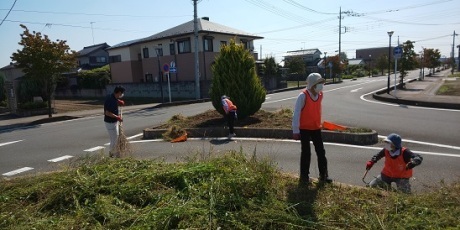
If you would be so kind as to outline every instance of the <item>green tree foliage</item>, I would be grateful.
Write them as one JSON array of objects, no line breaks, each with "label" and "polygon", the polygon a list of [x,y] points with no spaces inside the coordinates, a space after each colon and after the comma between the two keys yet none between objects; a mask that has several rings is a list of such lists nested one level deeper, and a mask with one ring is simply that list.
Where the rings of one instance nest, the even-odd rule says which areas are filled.
[{"label": "green tree foliage", "polygon": [[0,104],[2,104],[1,102],[7,101],[6,100],[6,93],[5,84],[6,78],[4,74],[0,72]]},{"label": "green tree foliage", "polygon": [[277,65],[274,57],[269,57],[264,60],[265,72],[265,74],[269,77],[270,77],[278,73],[278,65]]},{"label": "green tree foliage", "polygon": [[33,97],[38,96],[43,97],[41,98],[46,98],[46,94],[45,96],[43,89],[44,87],[43,82],[36,78],[35,78],[28,76],[24,76],[19,83],[17,91],[18,103],[23,104],[33,101]]},{"label": "green tree foliage", "polygon": [[440,66],[441,63],[440,58],[441,58],[441,54],[439,50],[437,49],[432,49],[426,48],[424,49],[423,66],[429,68],[430,68],[433,73],[435,72],[434,69],[439,66]]},{"label": "green tree foliage", "polygon": [[378,57],[376,61],[376,67],[381,71],[381,75],[384,75],[384,72],[387,68],[388,70],[388,55],[382,55]]},{"label": "green tree foliage", "polygon": [[254,57],[240,44],[236,44],[234,40],[231,40],[229,45],[223,46],[220,51],[220,53],[216,58],[215,63],[212,67],[213,74],[212,85],[210,91],[210,96],[214,107],[219,113],[224,114],[221,102],[221,96],[226,95],[230,97],[232,101],[238,108],[238,118],[244,118],[250,116],[257,112],[260,108],[265,99],[266,92],[259,78],[256,73]]},{"label": "green tree foliage", "polygon": [[106,85],[110,83],[110,67],[109,65],[105,65],[105,66],[91,70],[85,70],[78,73],[78,84],[81,88],[92,89],[101,89],[105,88]]},{"label": "green tree foliage", "polygon": [[415,54],[413,42],[409,40],[408,40],[402,45],[403,52],[400,59],[398,61],[400,76],[400,87],[404,87],[403,83],[404,79],[407,75],[409,70],[412,70],[417,67],[416,52]]},{"label": "green tree foliage", "polygon": [[52,117],[51,104],[51,99],[55,89],[58,79],[62,73],[69,71],[77,65],[76,52],[70,49],[65,40],[61,40],[51,41],[47,35],[43,35],[39,32],[34,31],[31,33],[26,26],[22,25],[20,26],[25,30],[21,35],[21,40],[19,43],[23,48],[13,53],[11,59],[16,62],[18,67],[22,69],[26,76],[36,79],[42,83],[42,92],[48,104],[48,113],[49,117]]},{"label": "green tree foliage", "polygon": [[294,74],[296,73],[297,74],[305,75],[306,73],[306,68],[305,63],[302,58],[301,56],[293,56],[295,57],[291,57],[285,60],[285,67],[289,69],[289,73]]}]

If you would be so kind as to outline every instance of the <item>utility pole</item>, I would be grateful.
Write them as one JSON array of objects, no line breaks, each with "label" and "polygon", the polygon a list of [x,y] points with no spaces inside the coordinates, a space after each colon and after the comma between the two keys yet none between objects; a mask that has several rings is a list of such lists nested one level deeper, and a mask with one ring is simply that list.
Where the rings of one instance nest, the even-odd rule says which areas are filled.
[{"label": "utility pole", "polygon": [[93,24],[95,22],[90,22],[91,26],[92,34],[93,46],[95,44],[94,41],[94,37]]},{"label": "utility pole", "polygon": [[[339,67],[341,64],[341,35],[342,33],[341,28],[342,30],[341,26],[341,22],[342,18],[341,13],[342,13],[341,8],[340,6],[339,11],[339,47],[338,52],[339,50],[338,57]],[[339,69],[339,81],[341,78],[341,73]],[[335,81],[334,79],[336,78],[333,78],[333,82]]]},{"label": "utility pole", "polygon": [[455,73],[454,72],[455,64],[455,53],[454,55],[455,49],[455,36],[458,36],[458,33],[457,35],[454,29],[453,35],[453,39],[452,50],[451,59],[452,65],[451,63],[452,67],[451,74]]},{"label": "utility pole", "polygon": [[195,89],[196,99],[200,99],[201,98],[200,93],[200,81],[199,70],[198,45],[198,27],[197,8],[197,1],[199,0],[193,0],[194,8],[194,34],[195,40],[194,44],[195,50],[194,54],[195,70]]}]

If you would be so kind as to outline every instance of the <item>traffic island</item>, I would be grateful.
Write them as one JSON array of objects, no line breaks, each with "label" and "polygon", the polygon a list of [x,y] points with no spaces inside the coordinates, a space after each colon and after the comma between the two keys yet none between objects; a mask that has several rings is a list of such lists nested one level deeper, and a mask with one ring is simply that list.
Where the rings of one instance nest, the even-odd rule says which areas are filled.
[{"label": "traffic island", "polygon": [[[373,130],[370,132],[357,133],[323,130],[322,131],[323,142],[328,142],[348,144],[359,145],[372,145],[378,143],[378,133]],[[235,127],[236,137],[262,138],[279,139],[292,139],[292,130],[290,129],[255,128],[249,128]],[[187,134],[188,137],[203,138],[209,138],[226,137],[228,134],[228,129],[211,127],[204,128],[186,128]],[[143,139],[162,139],[165,132],[167,132],[167,129],[151,128],[147,128],[143,130]]]}]

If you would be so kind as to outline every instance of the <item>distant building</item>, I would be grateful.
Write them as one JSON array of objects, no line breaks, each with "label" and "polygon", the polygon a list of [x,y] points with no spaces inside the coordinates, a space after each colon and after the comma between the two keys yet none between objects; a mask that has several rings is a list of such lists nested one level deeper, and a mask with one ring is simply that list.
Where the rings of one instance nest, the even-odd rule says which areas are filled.
[{"label": "distant building", "polygon": [[90,46],[84,47],[82,50],[78,51],[78,64],[80,68],[84,70],[88,70],[101,67],[108,64],[109,58],[109,53],[105,50],[110,47],[107,43],[100,43],[102,44],[98,44]]},{"label": "distant building", "polygon": [[[195,79],[195,68],[194,53],[195,51],[194,20],[185,23],[158,33],[148,37],[124,42],[115,45],[107,49],[109,53],[109,60],[112,78],[112,83],[134,83],[163,82],[167,80],[162,73],[163,66],[173,64],[175,69],[170,72],[170,80],[173,82],[193,82]],[[208,17],[198,19],[198,30],[199,72],[200,80],[209,85],[212,78],[211,66],[219,53],[221,46],[229,44],[230,40],[234,39],[236,43],[241,44],[256,56],[253,43],[254,40],[263,38],[243,31],[215,23],[209,21]],[[204,88],[200,91],[206,91]]]},{"label": "distant building", "polygon": [[1,72],[5,75],[6,79],[4,80],[13,82],[13,81],[18,79],[23,76],[24,76],[24,72],[19,68],[14,65],[15,64],[11,62],[10,64],[1,68],[0,67],[0,72]]},{"label": "distant building", "polygon": [[362,59],[367,63],[371,62],[381,57],[382,56],[388,57],[389,53],[390,52],[390,58],[393,59],[393,47],[380,47],[376,48],[356,49],[356,59]]},{"label": "distant building", "polygon": [[289,60],[295,57],[301,57],[304,62],[305,62],[306,72],[307,75],[314,72],[319,72],[319,68],[321,68],[322,59],[321,57],[322,53],[319,49],[315,48],[316,49],[308,49],[292,51],[288,51],[286,56],[284,56],[284,59],[285,63],[290,61]]}]

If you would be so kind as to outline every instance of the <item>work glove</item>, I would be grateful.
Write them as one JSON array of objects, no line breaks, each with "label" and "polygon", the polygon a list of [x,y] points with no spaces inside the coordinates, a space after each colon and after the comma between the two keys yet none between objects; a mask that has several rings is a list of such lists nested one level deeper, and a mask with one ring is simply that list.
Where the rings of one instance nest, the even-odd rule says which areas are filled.
[{"label": "work glove", "polygon": [[125,104],[125,102],[123,100],[119,99],[117,99],[117,102],[119,106],[124,106]]},{"label": "work glove", "polygon": [[414,168],[415,166],[414,162],[411,161],[407,163],[406,166],[406,170],[408,170]]},{"label": "work glove", "polygon": [[116,116],[117,121],[122,122],[123,122],[123,120],[121,116]]},{"label": "work glove", "polygon": [[371,161],[367,161],[366,166],[366,170],[370,170],[374,164],[376,162],[374,162],[370,160]]}]

